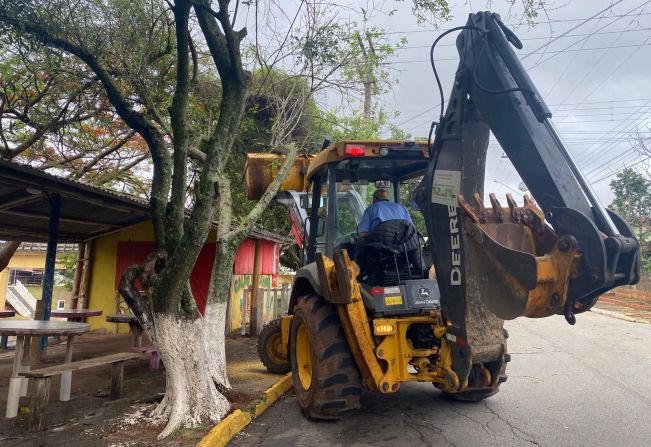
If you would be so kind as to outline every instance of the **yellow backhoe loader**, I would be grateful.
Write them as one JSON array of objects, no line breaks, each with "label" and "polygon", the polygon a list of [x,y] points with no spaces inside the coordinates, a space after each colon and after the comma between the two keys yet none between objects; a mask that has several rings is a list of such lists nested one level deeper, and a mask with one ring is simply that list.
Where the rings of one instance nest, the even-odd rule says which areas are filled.
[{"label": "yellow backhoe loader", "polygon": [[[436,126],[433,142],[347,141],[329,145],[315,155],[299,157],[277,198],[288,206],[305,265],[296,273],[287,315],[267,325],[259,339],[259,354],[269,370],[279,373],[291,370],[298,400],[306,416],[317,419],[338,419],[359,407],[362,388],[393,394],[407,381],[429,382],[455,399],[478,401],[494,394],[506,379],[507,345],[503,321],[521,316],[538,318],[561,314],[573,325],[576,315],[591,308],[602,293],[617,286],[639,281],[639,243],[630,227],[620,216],[602,207],[551,124],[551,114],[511,47],[522,48],[520,41],[492,12],[472,14],[456,39],[460,60],[452,92]],[[509,194],[503,207],[494,194],[484,197],[485,159],[491,130],[532,194],[518,204]],[[401,203],[425,218],[427,242],[407,219],[386,219],[367,235],[358,235],[358,224],[377,189],[384,189],[390,201]],[[282,156],[250,153],[245,178],[249,198],[256,199],[272,179]]]}]

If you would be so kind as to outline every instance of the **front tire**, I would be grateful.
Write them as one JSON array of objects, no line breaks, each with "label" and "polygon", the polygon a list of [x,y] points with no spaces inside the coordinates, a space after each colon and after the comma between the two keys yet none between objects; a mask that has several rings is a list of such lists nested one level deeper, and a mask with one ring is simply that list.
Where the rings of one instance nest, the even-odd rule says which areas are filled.
[{"label": "front tire", "polygon": [[295,307],[290,336],[290,357],[294,387],[298,400],[305,415],[312,419],[323,419],[328,420],[339,419],[360,407],[361,385],[361,377],[349,348],[336,308],[321,297],[314,295],[300,297]]},{"label": "front tire", "polygon": [[268,371],[275,374],[286,374],[292,369],[286,355],[282,353],[283,349],[282,342],[281,323],[281,319],[276,319],[267,324],[263,329],[258,337],[258,343],[257,348],[259,357]]}]

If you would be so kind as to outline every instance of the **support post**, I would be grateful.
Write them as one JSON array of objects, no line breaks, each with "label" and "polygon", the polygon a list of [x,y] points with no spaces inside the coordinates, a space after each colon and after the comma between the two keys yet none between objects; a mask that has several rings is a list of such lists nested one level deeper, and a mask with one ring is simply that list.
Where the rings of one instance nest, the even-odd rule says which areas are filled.
[{"label": "support post", "polygon": [[124,363],[124,361],[119,361],[111,364],[111,381],[110,400],[116,400],[122,398],[123,392]]},{"label": "support post", "polygon": [[72,291],[71,293],[72,297],[71,308],[77,309],[78,305],[79,298],[79,294],[84,264],[84,260],[86,248],[86,244],[81,242],[78,246],[78,254],[76,263],[75,268]]},{"label": "support post", "polygon": [[12,418],[17,416],[19,404],[19,401],[23,378],[18,375],[21,370],[24,348],[25,336],[18,335],[16,339],[15,355],[12,373],[9,382],[6,412],[6,418]]},{"label": "support post", "polygon": [[[24,341],[23,354],[21,362],[20,372],[25,373],[30,371],[30,362],[31,340],[32,336],[25,336]],[[27,395],[27,391],[29,379],[27,377],[23,377],[22,380],[20,392],[20,396],[22,397]]]},{"label": "support post", "polygon": [[[53,289],[57,247],[61,198],[60,194],[49,194],[50,209],[48,231],[48,239],[42,290],[42,300],[44,308],[43,320],[48,321],[50,317]],[[41,337],[41,357],[45,356],[45,352],[47,345],[47,336]]]},{"label": "support post", "polygon": [[257,238],[255,241],[254,260],[253,273],[250,299],[251,299],[249,326],[250,330],[249,331],[250,336],[254,336],[258,335],[258,307],[259,303],[258,296],[261,268],[263,240]]},{"label": "support post", "polygon": [[88,291],[90,282],[91,268],[91,259],[93,255],[93,247],[94,245],[92,240],[90,240],[85,243],[85,253],[83,265],[83,271],[80,284],[80,289],[79,291],[77,308],[84,309],[88,309]]},{"label": "support post", "polygon": [[132,347],[142,347],[142,327],[139,321],[135,321],[129,321],[129,325],[132,338]]},{"label": "support post", "polygon": [[32,412],[30,419],[29,428],[30,432],[38,432],[46,430],[47,426],[46,419],[46,410],[49,399],[49,394],[51,379],[50,377],[40,377],[34,379],[35,383],[35,391],[32,400]]},{"label": "support post", "polygon": [[[61,374],[59,401],[69,401],[71,392],[71,385],[72,371],[66,371]],[[73,334],[69,334],[67,337],[65,359],[65,364],[68,364],[72,362],[73,346],[75,336]]]},{"label": "support post", "polygon": [[[41,348],[40,350],[41,337],[37,336],[33,336],[31,341],[30,360],[30,365],[38,365],[41,361]],[[44,308],[42,300],[37,300],[36,303],[34,318],[35,321],[44,319]]]}]

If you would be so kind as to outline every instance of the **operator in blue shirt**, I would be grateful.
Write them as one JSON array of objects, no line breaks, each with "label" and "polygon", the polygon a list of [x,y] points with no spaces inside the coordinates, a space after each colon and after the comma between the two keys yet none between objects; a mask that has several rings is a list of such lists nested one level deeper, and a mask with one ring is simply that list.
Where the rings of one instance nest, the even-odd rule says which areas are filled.
[{"label": "operator in blue shirt", "polygon": [[380,223],[390,220],[404,220],[413,223],[410,215],[408,211],[403,205],[390,201],[386,190],[382,189],[377,189],[373,194],[373,202],[364,212],[362,218],[357,227],[357,231],[360,237],[365,237],[377,227]]}]

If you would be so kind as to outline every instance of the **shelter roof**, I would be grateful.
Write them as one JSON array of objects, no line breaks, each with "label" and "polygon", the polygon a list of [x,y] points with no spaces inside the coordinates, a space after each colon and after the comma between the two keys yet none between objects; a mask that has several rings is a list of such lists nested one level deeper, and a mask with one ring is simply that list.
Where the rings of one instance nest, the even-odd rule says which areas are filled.
[{"label": "shelter roof", "polygon": [[55,194],[61,195],[61,202],[58,241],[63,242],[77,242],[87,240],[106,233],[147,220],[150,216],[148,203],[139,199],[56,176],[26,165],[21,165],[0,159],[0,239],[7,240],[47,241],[51,197]]},{"label": "shelter roof", "polygon": [[[27,165],[21,165],[0,159],[0,240],[18,240],[36,242],[46,242],[48,238],[48,225],[50,210],[50,199],[55,193],[61,196],[58,243],[80,242],[95,238],[150,219],[151,215],[149,203],[142,199],[113,191],[92,186],[48,173]],[[268,240],[283,244],[292,243],[291,239],[265,230],[254,228],[249,237]]]}]

